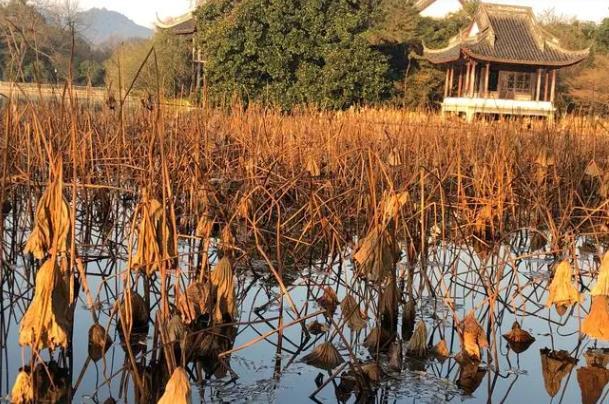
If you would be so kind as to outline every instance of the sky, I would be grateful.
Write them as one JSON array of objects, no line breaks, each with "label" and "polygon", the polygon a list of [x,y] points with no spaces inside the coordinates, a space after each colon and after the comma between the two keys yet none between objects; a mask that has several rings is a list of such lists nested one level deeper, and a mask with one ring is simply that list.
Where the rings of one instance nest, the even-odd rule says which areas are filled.
[{"label": "sky", "polygon": [[[157,14],[161,19],[182,14],[189,9],[192,0],[77,0],[81,9],[85,10],[94,7],[105,8],[123,13],[137,23],[149,27],[153,27]],[[583,20],[600,21],[604,18],[609,17],[609,0],[493,0],[488,2],[532,6],[538,14],[549,9],[553,9],[560,15],[571,17],[573,16]],[[442,3],[443,0],[436,0]]]}]

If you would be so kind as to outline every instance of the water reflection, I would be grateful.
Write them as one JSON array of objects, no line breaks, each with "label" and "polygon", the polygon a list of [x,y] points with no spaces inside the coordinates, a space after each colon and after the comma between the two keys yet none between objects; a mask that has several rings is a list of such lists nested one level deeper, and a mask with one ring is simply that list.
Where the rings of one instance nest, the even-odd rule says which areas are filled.
[{"label": "water reflection", "polygon": [[[488,250],[478,246],[478,253],[463,245],[439,244],[430,249],[427,261],[434,296],[430,297],[423,278],[415,272],[411,279],[407,269],[378,288],[370,287],[354,273],[349,250],[340,256],[343,265],[318,262],[285,279],[297,311],[290,309],[275,280],[264,271],[264,263],[236,261],[235,314],[218,325],[205,309],[205,291],[191,281],[197,264],[188,242],[180,244],[184,299],[175,291],[168,297],[176,303],[163,342],[158,331],[159,279],[151,279],[151,295],[143,294],[143,279],[134,277],[129,297],[122,298],[120,277],[127,258],[127,248],[116,241],[125,235],[88,231],[88,240],[80,249],[94,304],[89,304],[83,295],[75,313],[73,363],[61,355],[47,356],[30,372],[39,400],[62,401],[74,394],[75,400],[150,402],[159,399],[171,374],[165,365],[168,354],[185,367],[198,399],[229,402],[242,400],[307,402],[313,399],[326,402],[384,401],[459,402],[467,395],[469,402],[530,400],[596,403],[607,399],[609,351],[587,338],[580,339],[580,322],[588,316],[592,300],[585,298],[561,315],[546,307],[549,281],[558,261],[542,252],[531,255],[528,246],[521,251],[514,248],[515,242]],[[24,366],[17,345],[18,324],[32,296],[30,285],[37,264],[19,252],[24,238],[17,234],[4,248],[13,270],[10,281],[3,282],[3,307],[2,328],[4,332],[2,395],[7,397],[20,369]],[[599,265],[593,255],[583,255],[576,260],[579,276],[572,279],[582,297],[590,288]],[[113,215],[119,227],[131,218],[128,212]],[[209,261],[215,266],[219,260],[212,245]],[[8,222],[7,232],[23,226],[19,223]],[[138,367],[132,369],[130,355],[134,356]],[[466,359],[458,354],[463,350],[470,354]],[[134,388],[139,377],[143,389]],[[406,267],[406,259],[397,266]]]}]

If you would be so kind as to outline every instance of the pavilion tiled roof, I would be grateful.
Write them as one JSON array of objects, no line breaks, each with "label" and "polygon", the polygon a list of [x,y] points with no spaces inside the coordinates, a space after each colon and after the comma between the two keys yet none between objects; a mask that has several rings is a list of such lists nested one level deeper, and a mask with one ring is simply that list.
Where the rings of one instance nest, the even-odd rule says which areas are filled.
[{"label": "pavilion tiled roof", "polygon": [[196,30],[196,25],[195,18],[192,11],[188,13],[165,22],[158,21],[156,24],[157,28],[162,30],[166,30],[175,35],[188,35],[193,34]]},{"label": "pavilion tiled roof", "polygon": [[481,3],[478,11],[470,28],[477,26],[478,32],[473,35],[463,33],[452,39],[446,48],[437,50],[425,49],[424,55],[426,59],[435,64],[441,64],[454,62],[465,56],[482,61],[512,64],[564,67],[579,63],[589,55],[589,49],[578,51],[570,51],[561,47],[558,40],[544,30],[537,21],[530,7],[509,6],[486,3]]}]

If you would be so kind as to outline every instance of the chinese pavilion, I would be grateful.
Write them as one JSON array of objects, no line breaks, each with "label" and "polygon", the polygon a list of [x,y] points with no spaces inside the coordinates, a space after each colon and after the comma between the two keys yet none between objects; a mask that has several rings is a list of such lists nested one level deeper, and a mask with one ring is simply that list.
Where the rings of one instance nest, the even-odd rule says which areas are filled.
[{"label": "chinese pavilion", "polygon": [[531,7],[526,7],[481,3],[473,21],[465,31],[453,38],[445,49],[424,49],[424,58],[433,64],[446,69],[446,77],[442,112],[464,114],[470,121],[478,114],[537,116],[553,119],[555,112],[556,83],[558,70],[581,62],[589,56],[589,50],[571,51],[561,47],[559,41],[543,29],[537,21]]}]

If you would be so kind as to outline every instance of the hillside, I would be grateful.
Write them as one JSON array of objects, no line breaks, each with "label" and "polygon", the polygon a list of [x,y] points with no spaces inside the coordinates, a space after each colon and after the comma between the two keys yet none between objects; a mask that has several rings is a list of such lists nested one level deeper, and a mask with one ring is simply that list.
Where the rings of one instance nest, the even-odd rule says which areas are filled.
[{"label": "hillside", "polygon": [[79,13],[79,18],[82,35],[94,45],[102,45],[107,43],[136,38],[147,38],[151,36],[153,32],[151,29],[138,25],[127,17],[118,12],[105,9],[93,8],[92,9]]}]

